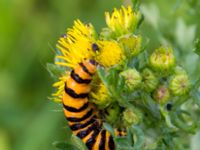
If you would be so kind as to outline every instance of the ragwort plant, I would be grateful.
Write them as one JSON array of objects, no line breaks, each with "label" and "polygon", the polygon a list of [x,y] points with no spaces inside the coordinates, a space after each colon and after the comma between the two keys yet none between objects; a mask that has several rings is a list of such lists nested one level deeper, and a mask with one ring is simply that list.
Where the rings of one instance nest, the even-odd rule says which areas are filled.
[{"label": "ragwort plant", "polygon": [[[66,84],[72,70],[76,69],[78,64],[90,59],[94,60],[97,64],[97,71],[94,75],[90,84],[91,90],[88,95],[89,103],[94,104],[95,109],[98,113],[98,118],[103,124],[100,131],[105,129],[113,138],[115,145],[113,149],[122,150],[181,150],[188,149],[189,145],[188,140],[191,134],[195,133],[199,127],[199,123],[196,112],[200,105],[200,93],[199,89],[200,83],[200,78],[196,81],[192,81],[182,65],[176,61],[176,57],[172,46],[168,45],[163,45],[157,48],[152,53],[148,49],[148,40],[140,35],[140,24],[142,23],[143,17],[138,8],[138,2],[132,7],[130,6],[117,9],[115,8],[112,13],[106,12],[105,17],[107,26],[98,34],[92,24],[83,24],[80,20],[76,20],[73,27],[69,29],[59,40],[57,46],[57,52],[55,60],[55,65],[48,63],[48,68],[52,76],[58,80],[53,86],[57,88],[56,92],[52,94],[52,99],[57,102],[62,102]],[[68,139],[64,142],[54,142],[55,146],[59,149],[77,149],[84,150],[88,149],[87,140],[85,139],[80,140],[76,135],[69,130],[68,133]],[[101,142],[101,135],[91,142],[96,145],[93,149],[97,149]],[[195,51],[199,56],[200,52],[200,43],[197,39],[195,46]],[[115,133],[115,128],[123,130],[125,137]],[[105,141],[104,148],[108,150],[108,145],[110,141]],[[69,122],[70,127],[73,125]],[[89,139],[93,137],[89,136]],[[100,140],[97,144],[98,139]]]}]

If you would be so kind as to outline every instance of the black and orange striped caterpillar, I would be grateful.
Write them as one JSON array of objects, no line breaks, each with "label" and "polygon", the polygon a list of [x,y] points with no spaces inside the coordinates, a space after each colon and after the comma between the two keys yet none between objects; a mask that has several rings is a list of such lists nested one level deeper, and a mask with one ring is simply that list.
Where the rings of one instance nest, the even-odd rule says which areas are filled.
[{"label": "black and orange striped caterpillar", "polygon": [[[114,150],[115,148],[115,144],[113,138],[109,132],[104,129],[103,130],[102,124],[103,122],[99,118],[97,114],[97,112],[94,106],[90,103],[88,99],[88,95],[91,89],[90,83],[92,79],[92,77],[95,73],[97,64],[95,60],[91,59],[87,60],[85,60],[81,63],[80,63],[72,70],[70,75],[66,82],[65,83],[65,88],[63,98],[63,107],[65,116],[68,121],[69,126],[74,134],[80,138],[85,143],[89,150]],[[116,135],[123,136],[126,134],[125,131],[121,131],[116,129],[115,132]]]}]

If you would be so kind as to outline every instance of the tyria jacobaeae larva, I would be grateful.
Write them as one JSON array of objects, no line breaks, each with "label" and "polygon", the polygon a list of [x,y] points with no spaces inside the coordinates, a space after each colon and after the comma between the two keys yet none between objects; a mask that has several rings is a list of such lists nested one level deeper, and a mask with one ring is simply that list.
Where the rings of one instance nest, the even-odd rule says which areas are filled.
[{"label": "tyria jacobaeae larva", "polygon": [[[115,145],[112,137],[109,132],[102,128],[102,122],[97,116],[95,108],[92,105],[88,100],[88,95],[90,91],[91,86],[90,85],[92,78],[96,71],[96,62],[92,59],[88,60],[86,60],[81,63],[80,62],[76,68],[75,66],[75,69],[71,71],[71,73],[69,77],[65,83],[65,91],[63,97],[63,101],[64,113],[70,127],[74,134],[80,138],[81,138],[84,143],[85,143],[89,150],[113,150],[115,149]],[[116,134],[122,136],[126,133],[124,131],[116,130]]]}]

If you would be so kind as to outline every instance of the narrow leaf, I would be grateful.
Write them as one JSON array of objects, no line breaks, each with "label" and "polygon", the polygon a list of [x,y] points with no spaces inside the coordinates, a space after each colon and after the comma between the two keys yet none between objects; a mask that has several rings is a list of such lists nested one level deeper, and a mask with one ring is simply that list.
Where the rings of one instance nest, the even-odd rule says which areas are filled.
[{"label": "narrow leaf", "polygon": [[53,144],[53,146],[57,148],[59,150],[78,150],[76,147],[69,143],[61,141],[55,141]]},{"label": "narrow leaf", "polygon": [[192,95],[194,101],[200,108],[200,92],[194,92]]},{"label": "narrow leaf", "polygon": [[195,43],[194,52],[200,56],[200,39],[198,39],[200,38],[196,39]]},{"label": "narrow leaf", "polygon": [[114,138],[115,134],[114,130],[111,125],[107,123],[103,123],[103,126]]},{"label": "narrow leaf", "polygon": [[62,68],[57,65],[51,63],[47,63],[47,70],[50,74],[52,78],[56,78],[60,76],[60,75],[64,73],[64,69]]},{"label": "narrow leaf", "polygon": [[[177,112],[175,112],[171,114],[171,120],[174,125],[179,128],[186,132],[193,133],[195,133],[196,125],[194,122],[192,125],[188,125],[186,121],[185,123],[184,119],[183,121],[180,116],[178,116]],[[180,113],[179,115],[181,115]]]},{"label": "narrow leaf", "polygon": [[132,133],[136,135],[136,141],[134,145],[134,150],[141,150],[143,146],[144,142],[144,134],[142,130],[139,126],[134,126],[134,125],[130,128],[132,129]]},{"label": "narrow leaf", "polygon": [[97,70],[97,72],[100,78],[105,85],[108,85],[107,82],[106,74],[103,68],[102,67],[98,67]]},{"label": "narrow leaf", "polygon": [[75,135],[72,135],[71,140],[74,146],[75,146],[79,149],[77,150],[88,150],[86,146],[82,141],[82,140]]}]

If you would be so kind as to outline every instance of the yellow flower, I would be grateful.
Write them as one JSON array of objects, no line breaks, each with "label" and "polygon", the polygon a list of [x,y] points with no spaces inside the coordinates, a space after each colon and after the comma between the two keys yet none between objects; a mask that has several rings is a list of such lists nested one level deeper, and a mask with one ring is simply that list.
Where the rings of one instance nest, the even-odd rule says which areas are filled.
[{"label": "yellow flower", "polygon": [[[94,58],[99,63],[105,67],[109,67],[119,63],[122,60],[123,52],[119,45],[116,42],[112,41],[99,41],[95,40],[95,33],[94,29],[92,25],[85,25],[78,20],[74,22],[74,24],[73,28],[69,29],[68,30],[67,34],[59,39],[57,46],[61,53],[61,55],[56,56],[63,61],[56,61],[56,64],[69,67],[72,68],[76,67],[78,63],[82,62],[85,59],[89,59]],[[98,46],[98,51],[94,50],[94,46],[95,44],[95,47]]]},{"label": "yellow flower", "polygon": [[123,5],[121,8],[122,9],[117,10],[116,7],[111,15],[110,16],[109,12],[106,12],[105,15],[106,22],[109,28],[118,36],[125,34],[134,32],[138,23],[139,17],[140,19],[140,15],[139,13],[132,10],[131,6],[128,6],[126,9]]},{"label": "yellow flower", "polygon": [[79,20],[78,20],[74,22],[74,27],[67,30],[67,34],[59,39],[57,46],[61,53],[61,55],[56,56],[63,61],[57,61],[56,64],[60,65],[74,68],[77,64],[81,62],[85,59],[88,59],[94,56],[94,52],[92,49],[92,44],[95,39],[95,31],[92,25],[90,24],[86,25],[84,24]]},{"label": "yellow flower", "polygon": [[65,72],[65,74],[60,77],[59,80],[60,81],[58,81],[53,84],[53,87],[57,88],[57,91],[56,92],[52,94],[53,98],[54,101],[57,102],[61,102],[62,100],[62,98],[64,90],[65,83],[70,73],[71,72]]},{"label": "yellow flower", "polygon": [[100,49],[97,53],[95,58],[98,63],[105,67],[110,67],[117,64],[121,63],[124,58],[124,54],[123,51],[117,42],[113,41],[98,41],[98,46],[99,44]]},{"label": "yellow flower", "polygon": [[[58,42],[57,47],[60,51],[62,53],[56,57],[60,59],[63,61],[56,61],[56,64],[72,68],[73,70],[77,65],[77,64],[81,62],[85,59],[89,59],[93,58],[94,59],[100,64],[105,67],[110,67],[116,64],[121,63],[123,56],[123,51],[117,43],[118,42],[110,41],[99,41],[95,39],[95,33],[94,29],[91,24],[89,25],[85,25],[78,20],[74,22],[74,26],[71,28],[67,30],[67,34],[60,38]],[[65,83],[69,73],[68,71],[67,73],[60,77],[58,82],[56,82],[53,86],[57,88],[58,90],[52,95],[56,98],[53,99],[56,101],[61,101],[62,96],[64,89],[64,83]],[[108,93],[106,88],[103,84],[102,82],[99,87],[98,85],[97,92],[93,93],[92,96],[94,99],[98,100],[105,101],[108,97]]]}]

